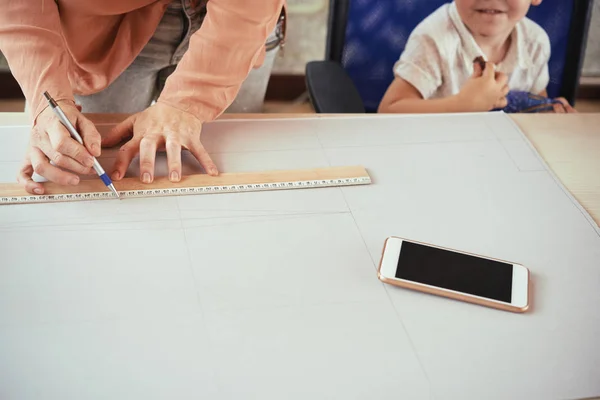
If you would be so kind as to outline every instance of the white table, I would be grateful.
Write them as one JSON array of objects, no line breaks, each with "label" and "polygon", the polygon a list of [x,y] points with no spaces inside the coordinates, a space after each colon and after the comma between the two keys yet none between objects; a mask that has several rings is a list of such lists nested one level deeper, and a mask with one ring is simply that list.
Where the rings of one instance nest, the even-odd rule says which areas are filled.
[{"label": "white table", "polygon": [[[592,218],[545,168],[506,116],[367,117],[249,122],[223,121],[206,126],[203,140],[221,171],[242,171],[363,164],[375,182],[365,187],[142,199],[0,207],[0,399],[200,398],[321,399],[483,399],[546,399],[587,397],[600,394],[600,312],[600,236]],[[375,278],[383,240],[392,234],[521,262],[532,270],[533,307],[524,315],[509,313],[386,286]],[[0,175],[5,181],[20,161],[23,139],[5,129],[0,141]],[[115,152],[105,151],[107,164]]]}]

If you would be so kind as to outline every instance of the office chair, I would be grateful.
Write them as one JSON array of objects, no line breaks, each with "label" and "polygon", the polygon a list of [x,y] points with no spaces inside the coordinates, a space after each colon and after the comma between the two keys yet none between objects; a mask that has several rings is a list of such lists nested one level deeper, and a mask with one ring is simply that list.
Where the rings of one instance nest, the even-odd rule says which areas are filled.
[{"label": "office chair", "polygon": [[[381,99],[394,77],[392,68],[402,52],[412,30],[425,18],[448,0],[330,0],[325,61],[310,61],[306,66],[306,83],[311,102],[317,113],[369,113],[376,112]],[[551,57],[549,63],[550,81],[548,87],[548,97],[563,97],[573,105],[575,101],[584,55],[593,0],[544,0],[540,6],[531,8],[527,16],[545,29],[551,40]]]}]

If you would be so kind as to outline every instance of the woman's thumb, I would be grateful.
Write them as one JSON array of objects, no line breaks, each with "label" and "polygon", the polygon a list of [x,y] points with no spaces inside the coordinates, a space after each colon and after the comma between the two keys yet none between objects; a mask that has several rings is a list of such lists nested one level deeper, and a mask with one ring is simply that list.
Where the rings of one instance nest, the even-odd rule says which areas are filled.
[{"label": "woman's thumb", "polygon": [[123,121],[112,128],[106,136],[102,138],[102,147],[111,147],[119,143],[125,139],[133,136],[134,125],[137,114],[133,114]]}]

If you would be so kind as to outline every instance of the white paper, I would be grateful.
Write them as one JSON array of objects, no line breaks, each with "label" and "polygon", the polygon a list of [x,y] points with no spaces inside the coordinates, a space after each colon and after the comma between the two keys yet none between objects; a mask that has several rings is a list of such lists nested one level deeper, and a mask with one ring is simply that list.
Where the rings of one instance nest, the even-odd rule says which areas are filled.
[{"label": "white paper", "polygon": [[[600,316],[600,229],[551,172],[513,122],[504,113],[413,116],[376,116],[220,121],[205,125],[201,139],[223,173],[354,165],[364,165],[374,182],[367,186],[28,205],[0,206],[0,399],[14,399],[110,398],[145,399],[149,398],[378,399],[582,398],[600,394]],[[522,263],[532,274],[532,308],[527,314],[514,314],[384,285],[375,275],[385,238],[393,235]],[[27,127],[0,128],[0,178],[11,182],[22,157]],[[202,172],[190,153],[184,153],[184,173]],[[118,151],[105,148],[101,162],[108,170]],[[165,154],[158,155],[156,176],[167,175]],[[135,159],[128,171],[128,177],[140,174]]]}]

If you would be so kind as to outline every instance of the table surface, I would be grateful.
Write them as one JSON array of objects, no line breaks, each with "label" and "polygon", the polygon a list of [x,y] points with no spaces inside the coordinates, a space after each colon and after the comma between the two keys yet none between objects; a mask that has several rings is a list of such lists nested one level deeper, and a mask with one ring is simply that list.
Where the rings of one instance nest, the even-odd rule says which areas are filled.
[{"label": "table surface", "polygon": [[[509,115],[519,126],[554,173],[592,217],[600,226],[600,166],[600,113],[562,114],[533,114]],[[243,119],[320,117],[325,118],[335,116],[324,114],[223,114],[220,119]],[[27,124],[27,118],[25,113],[0,113],[0,126]],[[90,119],[97,123],[111,123],[121,121],[126,118],[128,114],[89,114]]]},{"label": "table surface", "polygon": [[[0,206],[0,377],[0,399],[61,398],[240,398],[287,399],[578,398],[600,395],[600,351],[596,345],[600,332],[600,268],[600,232],[573,199],[577,198],[598,222],[598,135],[599,115],[524,116],[480,115],[332,118],[322,115],[225,115],[222,119],[277,118],[255,124],[224,121],[204,127],[203,142],[222,171],[251,171],[363,164],[373,179],[373,185],[355,187],[46,204]],[[531,269],[532,305],[527,314],[509,313],[385,285],[377,280],[375,270],[385,237],[393,234],[524,264]],[[26,127],[6,128],[0,139],[0,170],[4,180],[18,164],[17,150],[26,144]],[[126,116],[90,116],[105,129]],[[24,124],[23,115],[0,116],[0,126]],[[537,148],[557,177],[548,172],[529,144]],[[104,151],[101,163],[111,164],[117,149]],[[530,143],[515,128],[515,122],[525,131]],[[189,172],[198,167],[187,157]],[[135,161],[128,172],[136,176]]]}]

